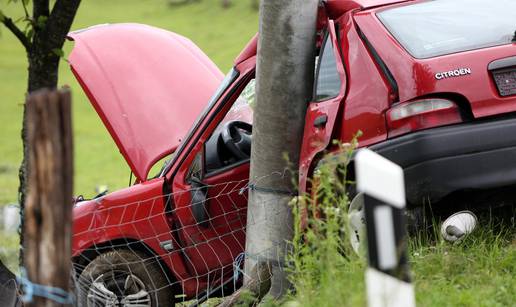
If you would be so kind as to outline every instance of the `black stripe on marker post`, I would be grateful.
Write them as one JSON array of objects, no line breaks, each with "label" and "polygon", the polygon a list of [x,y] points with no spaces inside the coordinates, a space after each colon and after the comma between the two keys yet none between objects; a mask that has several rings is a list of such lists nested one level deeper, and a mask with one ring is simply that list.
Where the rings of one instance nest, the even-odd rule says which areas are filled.
[{"label": "black stripe on marker post", "polygon": [[397,279],[410,283],[411,279],[407,256],[407,245],[406,222],[404,210],[385,203],[365,193],[364,198],[364,205],[367,235],[368,253],[369,266],[379,271],[389,275]]}]

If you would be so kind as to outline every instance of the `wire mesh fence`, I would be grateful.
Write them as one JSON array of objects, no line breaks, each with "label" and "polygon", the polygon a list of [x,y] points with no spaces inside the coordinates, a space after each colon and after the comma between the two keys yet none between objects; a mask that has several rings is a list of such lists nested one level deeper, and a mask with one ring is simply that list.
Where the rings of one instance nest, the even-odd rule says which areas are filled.
[{"label": "wire mesh fence", "polygon": [[[256,216],[247,214],[248,193],[254,185],[245,180],[209,185],[191,183],[191,188],[147,199],[138,199],[137,195],[132,202],[118,202],[107,196],[93,200],[97,205],[86,202],[76,204],[73,238],[73,277],[77,306],[171,306],[175,303],[199,304],[212,297],[228,296],[241,286],[245,275],[243,266],[246,258],[260,264],[253,269],[259,278],[270,278],[271,271],[284,268],[285,242],[269,241],[262,250],[253,254],[245,253],[247,224],[258,225],[265,232],[272,226],[266,216],[290,214],[290,207],[271,202],[260,203],[262,211],[269,210],[269,214]],[[283,174],[273,174],[269,176],[283,176]],[[270,272],[259,272],[265,268]]]}]

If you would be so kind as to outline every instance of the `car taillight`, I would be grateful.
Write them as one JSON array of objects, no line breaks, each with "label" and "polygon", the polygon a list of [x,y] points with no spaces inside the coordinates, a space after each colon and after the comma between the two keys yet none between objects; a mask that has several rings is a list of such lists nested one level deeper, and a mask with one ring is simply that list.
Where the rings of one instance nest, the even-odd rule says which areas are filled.
[{"label": "car taillight", "polygon": [[408,102],[396,105],[387,111],[387,122],[389,130],[389,137],[398,136],[410,132],[435,127],[458,123],[462,121],[458,106],[450,100],[434,98],[425,99]]}]

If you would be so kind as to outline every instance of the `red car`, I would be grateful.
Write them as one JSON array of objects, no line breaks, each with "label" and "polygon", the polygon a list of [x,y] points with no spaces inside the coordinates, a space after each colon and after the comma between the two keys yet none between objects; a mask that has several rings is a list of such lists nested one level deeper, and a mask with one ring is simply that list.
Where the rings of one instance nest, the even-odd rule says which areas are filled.
[{"label": "red car", "polygon": [[[136,183],[125,189],[76,204],[74,208],[73,258],[80,283],[79,303],[109,305],[168,305],[179,295],[182,299],[216,295],[231,290],[238,281],[233,273],[233,262],[244,251],[247,199],[245,189],[248,178],[257,40],[255,36],[234,62],[234,67],[226,76],[188,39],[167,31],[137,24],[114,24],[90,28],[69,34],[76,44],[69,58],[70,66],[137,179]],[[505,190],[516,182],[516,1],[501,0],[488,3],[478,0],[403,1],[399,0],[329,0],[321,4],[318,25],[318,55],[313,100],[307,110],[299,173],[300,193],[309,192],[308,180],[323,154],[337,151],[331,140],[349,141],[360,130],[359,147],[369,147],[405,168],[407,201],[413,208],[429,203],[436,207],[460,206],[455,200],[480,201],[479,192],[493,191],[500,199],[513,197]],[[159,174],[149,174],[152,166],[168,156]]]}]

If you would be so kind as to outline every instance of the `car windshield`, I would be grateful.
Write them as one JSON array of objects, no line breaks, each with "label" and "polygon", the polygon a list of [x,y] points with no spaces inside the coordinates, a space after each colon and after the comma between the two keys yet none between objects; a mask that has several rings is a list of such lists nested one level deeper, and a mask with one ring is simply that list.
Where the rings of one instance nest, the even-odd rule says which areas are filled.
[{"label": "car windshield", "polygon": [[476,0],[435,0],[388,9],[377,14],[378,18],[388,30],[409,53],[416,58],[427,58],[459,52],[507,44],[511,43],[516,31],[516,0],[498,0],[494,1]]},{"label": "car windshield", "polygon": [[207,115],[226,90],[232,83],[238,77],[239,73],[236,69],[232,68],[222,81],[221,83],[210,99],[207,106],[194,122],[190,129],[186,135],[187,136],[183,141],[177,150],[169,156],[166,160],[165,164],[160,172],[159,177],[163,176],[169,169],[169,168],[173,163],[175,159],[176,154],[181,152],[193,133],[197,128],[203,118],[207,116]]}]

